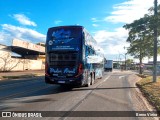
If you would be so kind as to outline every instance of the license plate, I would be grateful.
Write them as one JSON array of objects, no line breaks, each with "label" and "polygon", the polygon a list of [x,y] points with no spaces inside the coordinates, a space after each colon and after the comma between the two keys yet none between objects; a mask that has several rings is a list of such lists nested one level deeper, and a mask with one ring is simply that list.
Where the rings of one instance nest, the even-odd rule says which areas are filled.
[{"label": "license plate", "polygon": [[58,81],[58,83],[65,83],[65,81]]}]

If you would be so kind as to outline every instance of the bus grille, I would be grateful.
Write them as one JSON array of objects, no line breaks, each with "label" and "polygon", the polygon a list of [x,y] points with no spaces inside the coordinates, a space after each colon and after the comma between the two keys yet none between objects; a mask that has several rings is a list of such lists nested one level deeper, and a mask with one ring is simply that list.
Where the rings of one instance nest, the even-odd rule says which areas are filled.
[{"label": "bus grille", "polygon": [[55,53],[50,53],[49,58],[50,56],[50,66],[76,66],[78,55],[77,53],[57,53],[59,54]]}]

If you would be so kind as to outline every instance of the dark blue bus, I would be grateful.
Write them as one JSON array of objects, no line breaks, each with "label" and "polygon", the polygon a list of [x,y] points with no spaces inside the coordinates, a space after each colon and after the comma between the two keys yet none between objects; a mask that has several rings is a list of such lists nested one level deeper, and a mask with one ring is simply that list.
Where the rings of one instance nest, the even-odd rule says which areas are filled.
[{"label": "dark blue bus", "polygon": [[45,78],[45,82],[51,84],[72,85],[80,85],[80,86],[84,85],[89,86],[93,84],[94,84],[94,80],[98,78],[102,78],[103,74],[104,66],[104,58],[103,54],[98,46],[96,42],[93,38],[86,30],[83,26],[59,26],[57,27],[53,27],[48,29],[46,41],[46,57]]}]

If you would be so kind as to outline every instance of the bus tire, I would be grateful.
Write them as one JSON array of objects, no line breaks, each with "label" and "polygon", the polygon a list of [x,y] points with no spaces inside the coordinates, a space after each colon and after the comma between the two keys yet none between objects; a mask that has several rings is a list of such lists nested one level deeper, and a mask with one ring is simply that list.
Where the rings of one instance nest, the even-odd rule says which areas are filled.
[{"label": "bus tire", "polygon": [[91,81],[91,85],[93,85],[95,81],[95,75],[93,75],[95,74],[91,75],[91,79],[92,77]]},{"label": "bus tire", "polygon": [[87,86],[88,88],[91,84],[92,80],[91,75],[90,76],[87,80],[86,88]]}]

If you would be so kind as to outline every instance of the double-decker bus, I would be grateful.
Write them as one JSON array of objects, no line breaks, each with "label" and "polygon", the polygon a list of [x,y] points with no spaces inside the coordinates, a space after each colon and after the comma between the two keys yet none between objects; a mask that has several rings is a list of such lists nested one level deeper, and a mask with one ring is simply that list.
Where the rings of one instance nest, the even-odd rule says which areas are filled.
[{"label": "double-decker bus", "polygon": [[80,86],[84,85],[89,86],[93,84],[94,84],[95,79],[100,78],[102,78],[104,69],[104,57],[102,51],[95,40],[94,39],[86,30],[83,26],[59,26],[57,27],[53,27],[48,29],[46,41],[46,57],[45,78],[45,82],[51,84],[72,85],[80,85]]}]

